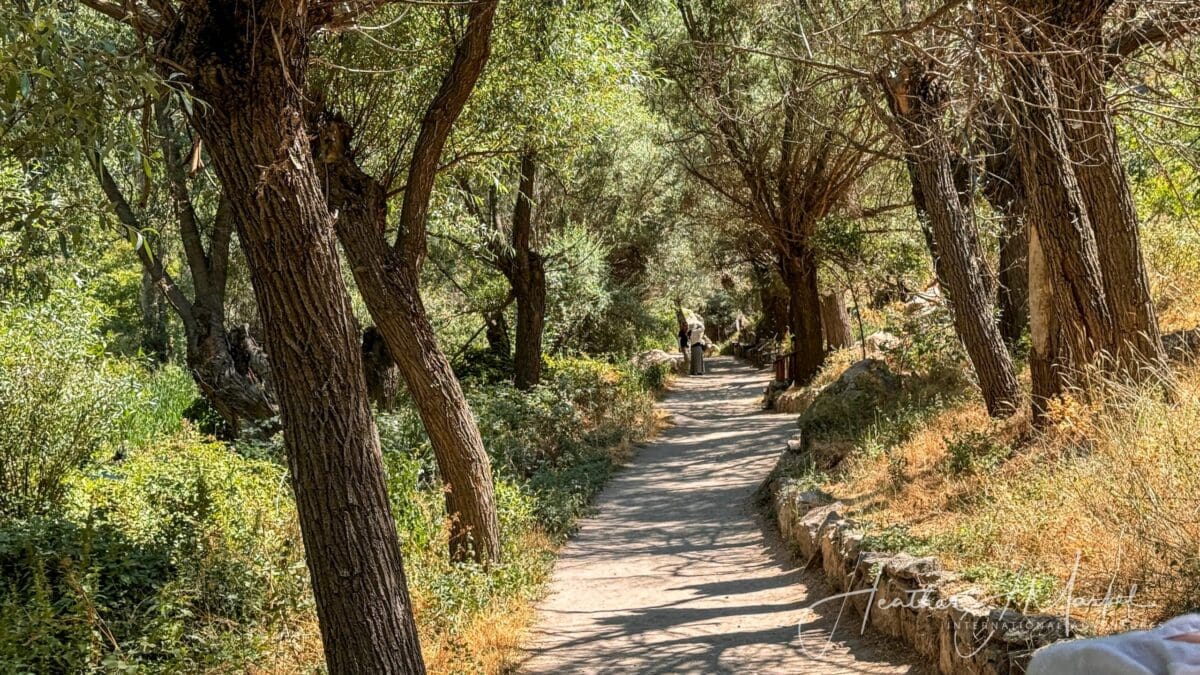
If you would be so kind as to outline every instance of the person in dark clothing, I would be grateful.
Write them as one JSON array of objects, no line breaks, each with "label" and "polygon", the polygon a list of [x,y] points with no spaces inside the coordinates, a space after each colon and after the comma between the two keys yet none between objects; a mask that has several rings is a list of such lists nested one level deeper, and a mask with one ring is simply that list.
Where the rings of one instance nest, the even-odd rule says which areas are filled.
[{"label": "person in dark clothing", "polygon": [[705,374],[704,354],[705,348],[704,342],[705,338],[703,324],[695,323],[690,326],[690,331],[688,335],[688,340],[691,345],[691,355],[690,374],[694,376],[701,376]]}]

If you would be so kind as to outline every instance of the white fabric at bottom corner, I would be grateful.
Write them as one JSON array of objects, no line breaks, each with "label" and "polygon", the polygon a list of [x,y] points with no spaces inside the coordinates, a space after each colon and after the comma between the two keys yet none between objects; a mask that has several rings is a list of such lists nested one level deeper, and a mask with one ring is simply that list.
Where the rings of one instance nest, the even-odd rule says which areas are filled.
[{"label": "white fabric at bottom corner", "polygon": [[1200,613],[1176,618],[1154,629],[1100,638],[1079,640],[1060,643],[1043,648],[1035,654],[1028,670],[1028,675],[1200,675],[1200,644],[1169,639],[1180,635],[1200,634]]}]

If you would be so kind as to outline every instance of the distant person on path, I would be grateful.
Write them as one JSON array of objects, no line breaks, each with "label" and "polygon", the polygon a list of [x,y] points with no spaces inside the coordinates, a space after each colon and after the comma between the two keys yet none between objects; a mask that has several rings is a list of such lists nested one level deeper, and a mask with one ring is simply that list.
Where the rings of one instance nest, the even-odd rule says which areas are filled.
[{"label": "distant person on path", "polygon": [[697,322],[690,324],[690,331],[687,337],[691,347],[691,362],[690,375],[695,376],[701,376],[705,374],[704,353],[705,346],[704,341],[705,337],[703,324]]},{"label": "distant person on path", "polygon": [[689,339],[687,326],[681,328],[678,334],[679,349],[685,362],[689,362]]}]

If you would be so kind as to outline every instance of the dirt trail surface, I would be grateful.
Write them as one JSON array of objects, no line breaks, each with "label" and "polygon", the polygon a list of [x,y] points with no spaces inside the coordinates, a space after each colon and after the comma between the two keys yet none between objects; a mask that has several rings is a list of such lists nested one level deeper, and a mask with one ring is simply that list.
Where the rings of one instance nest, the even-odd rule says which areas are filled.
[{"label": "dirt trail surface", "polygon": [[[921,672],[896,645],[859,634],[860,617],[836,600],[808,609],[831,592],[815,572],[808,572],[780,546],[775,531],[756,513],[752,494],[772,468],[780,450],[795,431],[794,416],[761,414],[756,404],[764,380],[762,373],[723,358],[713,360],[707,377],[680,379],[663,405],[675,422],[610,483],[597,502],[597,515],[584,521],[577,536],[563,548],[548,597],[543,601],[521,673],[794,673],[806,675]],[[803,640],[797,628],[803,620]]]}]

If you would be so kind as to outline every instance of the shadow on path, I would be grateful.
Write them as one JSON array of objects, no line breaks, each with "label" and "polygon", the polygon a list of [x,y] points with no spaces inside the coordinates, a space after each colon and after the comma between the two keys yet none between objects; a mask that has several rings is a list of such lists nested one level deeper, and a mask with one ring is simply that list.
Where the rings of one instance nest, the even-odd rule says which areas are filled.
[{"label": "shadow on path", "polygon": [[[757,409],[763,378],[758,372],[725,358],[713,359],[709,376],[680,379],[663,405],[675,424],[649,445],[615,478],[598,498],[596,515],[582,522],[580,531],[561,551],[548,597],[543,601],[521,673],[799,673],[810,675],[853,673],[919,673],[904,651],[890,643],[858,636],[858,617],[839,615],[839,602],[826,603],[815,612],[805,608],[830,592],[815,574],[808,573],[780,546],[776,532],[753,510],[753,492],[770,471],[785,441],[795,433],[794,417],[765,414]],[[804,621],[803,641],[797,628]]]}]

